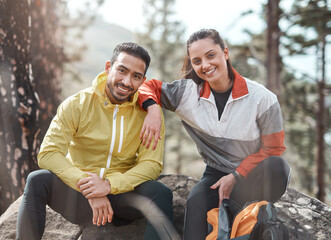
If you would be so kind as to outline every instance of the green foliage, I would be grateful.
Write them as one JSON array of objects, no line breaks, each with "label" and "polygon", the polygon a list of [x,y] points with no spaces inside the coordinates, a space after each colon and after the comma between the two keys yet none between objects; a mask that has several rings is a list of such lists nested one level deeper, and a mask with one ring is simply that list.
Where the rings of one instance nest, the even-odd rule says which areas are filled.
[{"label": "green foliage", "polygon": [[292,15],[293,21],[292,19],[293,24],[298,25],[304,28],[311,28],[320,33],[326,31],[327,35],[331,33],[331,26],[327,27],[331,20],[331,13],[329,8],[328,10],[328,0],[298,0],[293,3],[292,9]]},{"label": "green foliage", "polygon": [[[317,129],[324,129],[325,133],[330,132],[331,125],[326,123],[330,123],[330,107],[321,108],[321,102],[325,102],[329,106],[328,101],[331,101],[330,95],[320,94],[322,92],[327,92],[326,65],[326,38],[331,32],[331,11],[327,5],[329,0],[295,0],[289,13],[284,13],[285,18],[289,26],[282,39],[283,46],[287,49],[289,55],[301,55],[306,54],[314,50],[316,56],[317,74],[314,76],[301,75],[303,79],[297,80],[289,74],[285,78],[284,86],[286,94],[287,132],[290,138],[291,146],[295,148],[301,159],[305,164],[307,168],[313,166],[314,161],[320,163],[315,167],[326,167],[324,166],[319,166],[329,155],[325,154],[330,150],[330,144],[323,142],[317,142],[319,138],[316,135]],[[317,178],[322,179],[326,176],[319,176],[309,171],[303,171],[303,175],[308,179]],[[302,185],[312,194],[314,191],[313,187],[307,188],[307,181],[302,181]],[[326,149],[322,156],[316,154],[317,150],[322,147],[323,144]],[[321,112],[324,112],[324,119],[318,119]],[[317,188],[324,188],[320,184]],[[323,131],[324,138],[327,136]],[[317,158],[324,160],[317,161]]]},{"label": "green foliage", "polygon": [[287,72],[283,75],[284,85],[284,101],[282,106],[285,123],[285,129],[287,141],[289,142],[293,154],[298,155],[298,159],[291,155],[289,161],[293,164],[295,172],[299,173],[299,181],[296,182],[296,186],[306,192],[311,194],[313,191],[313,183],[314,175],[313,168],[314,164],[316,147],[315,146],[315,121],[316,115],[314,106],[316,101],[316,85],[308,81],[301,80],[297,80],[294,75]]},{"label": "green foliage", "polygon": [[146,31],[142,33],[137,33],[137,41],[147,48],[151,54],[152,61],[151,62],[151,67],[153,71],[154,78],[158,78],[168,82],[178,78],[180,62],[185,53],[184,41],[182,40],[185,29],[180,21],[174,19],[175,12],[173,10],[175,0],[145,0],[144,9],[144,15],[146,18]]},{"label": "green foliage", "polygon": [[302,55],[307,54],[307,51],[309,47],[315,46],[318,44],[318,40],[317,39],[313,39],[309,40],[306,35],[298,34],[292,34],[288,36],[290,36],[290,39],[288,39],[288,43],[283,43],[283,46],[288,50],[288,54],[291,55]]},{"label": "green foliage", "polygon": [[246,30],[245,31],[251,38],[250,42],[245,43],[238,45],[229,45],[232,64],[233,66],[241,75],[265,85],[266,83],[265,55],[266,50],[265,39],[265,35],[260,33],[261,34],[256,34]]},{"label": "green foliage", "polygon": [[324,36],[331,34],[331,11],[327,5],[329,0],[295,0],[290,11],[288,13],[284,13],[284,17],[290,27],[284,33],[284,38],[286,42],[284,45],[289,51],[289,55],[300,54],[305,54],[310,47],[314,47],[318,46]]}]

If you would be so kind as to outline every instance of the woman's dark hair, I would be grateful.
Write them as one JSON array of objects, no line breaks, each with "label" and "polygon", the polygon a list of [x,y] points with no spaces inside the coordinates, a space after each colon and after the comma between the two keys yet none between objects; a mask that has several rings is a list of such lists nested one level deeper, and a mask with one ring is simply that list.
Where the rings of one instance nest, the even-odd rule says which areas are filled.
[{"label": "woman's dark hair", "polygon": [[[212,29],[202,29],[192,34],[187,41],[187,54],[185,57],[183,65],[181,71],[181,78],[191,79],[197,84],[201,84],[204,80],[199,77],[198,76],[193,69],[189,56],[189,52],[188,50],[191,44],[196,41],[203,39],[210,38],[216,44],[220,45],[221,48],[224,52],[225,48],[225,44],[224,41],[220,35],[216,30]],[[231,62],[229,57],[226,61],[227,64],[228,74],[229,77],[231,82],[234,81],[234,74],[233,72]]]},{"label": "woman's dark hair", "polygon": [[145,62],[146,68],[144,74],[146,74],[148,68],[151,60],[149,54],[147,50],[135,43],[131,42],[125,42],[116,46],[113,52],[113,54],[110,61],[111,61],[112,66],[117,59],[118,55],[122,52],[124,52],[133,56],[137,57],[141,59]]}]

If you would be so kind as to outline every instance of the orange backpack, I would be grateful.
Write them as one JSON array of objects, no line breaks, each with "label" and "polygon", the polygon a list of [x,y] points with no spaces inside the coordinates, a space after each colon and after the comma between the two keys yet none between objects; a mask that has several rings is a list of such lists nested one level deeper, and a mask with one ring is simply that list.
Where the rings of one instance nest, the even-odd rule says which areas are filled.
[{"label": "orange backpack", "polygon": [[259,201],[246,204],[242,209],[237,203],[230,199],[224,199],[221,204],[220,208],[214,208],[207,213],[207,220],[211,231],[205,240],[227,240],[231,239],[242,240],[254,239],[255,240],[264,239],[287,240],[289,239],[287,227],[277,218],[277,209],[271,202],[263,201]]}]

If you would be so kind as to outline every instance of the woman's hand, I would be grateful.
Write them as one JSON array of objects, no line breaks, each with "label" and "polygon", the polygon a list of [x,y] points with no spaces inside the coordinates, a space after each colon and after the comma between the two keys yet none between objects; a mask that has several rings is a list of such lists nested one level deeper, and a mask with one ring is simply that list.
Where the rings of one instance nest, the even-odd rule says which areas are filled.
[{"label": "woman's hand", "polygon": [[146,143],[146,148],[148,149],[154,137],[154,142],[152,150],[155,150],[159,139],[161,139],[160,134],[162,123],[162,116],[160,107],[156,104],[152,104],[154,105],[150,105],[147,109],[147,114],[145,118],[143,126],[140,135],[140,139],[142,140],[142,144],[144,147]]},{"label": "woman's hand", "polygon": [[229,174],[221,178],[214,184],[209,188],[213,189],[217,189],[218,187],[219,199],[219,205],[220,205],[223,199],[226,198],[230,198],[233,188],[236,182],[236,180],[232,173]]}]

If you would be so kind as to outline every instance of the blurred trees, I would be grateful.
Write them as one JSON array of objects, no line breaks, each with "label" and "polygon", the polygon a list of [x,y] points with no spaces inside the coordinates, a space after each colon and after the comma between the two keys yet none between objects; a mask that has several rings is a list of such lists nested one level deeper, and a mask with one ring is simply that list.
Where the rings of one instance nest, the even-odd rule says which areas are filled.
[{"label": "blurred trees", "polygon": [[[62,0],[64,4],[61,10],[61,28],[63,32],[62,43],[64,47],[64,53],[66,57],[63,67],[64,68],[62,77],[63,85],[64,86],[82,85],[85,76],[82,75],[80,70],[92,66],[84,66],[78,67],[74,65],[81,61],[88,48],[87,43],[84,38],[84,34],[87,28],[95,22],[96,17],[96,13],[100,6],[102,6],[105,0]],[[76,92],[72,89],[66,87],[62,89],[62,96],[65,97],[69,96]],[[105,28],[104,31],[108,31]]]},{"label": "blurred trees", "polygon": [[[317,191],[316,196],[320,201],[325,201],[325,176],[326,166],[325,157],[327,144],[325,141],[326,133],[331,131],[330,100],[330,92],[331,84],[326,82],[326,70],[327,38],[331,33],[331,10],[328,6],[328,0],[296,0],[293,4],[290,12],[284,15],[290,24],[284,36],[287,40],[285,45],[289,55],[295,55],[310,54],[311,50],[315,51],[316,67],[316,76],[304,76],[305,80],[304,85],[311,86],[309,91],[303,91],[297,94],[306,94],[302,98],[306,98],[304,108],[309,111],[304,116],[310,116],[310,123],[311,127],[315,127],[315,134],[310,134],[312,141],[310,146],[307,146],[310,151],[315,149],[316,153],[314,154],[315,158]],[[306,87],[301,85],[303,89]],[[327,108],[326,104],[330,105]]]},{"label": "blurred trees", "polygon": [[149,51],[152,59],[151,64],[154,70],[153,75],[155,75],[163,81],[172,81],[178,77],[179,69],[178,67],[180,64],[185,52],[183,40],[183,36],[185,29],[182,24],[182,23],[174,19],[175,13],[173,10],[175,0],[145,0],[143,12],[144,11],[146,31],[142,33],[137,33],[137,40],[143,44]]},{"label": "blurred trees", "polygon": [[[243,75],[263,83],[280,98],[284,116],[286,137],[288,148],[286,155],[293,168],[292,179],[297,187],[303,189],[310,194],[315,193],[314,182],[317,182],[317,198],[323,201],[325,200],[325,177],[325,171],[329,171],[325,162],[326,151],[330,151],[330,141],[326,144],[325,139],[330,135],[331,119],[330,102],[331,104],[330,85],[326,79],[326,61],[327,37],[330,33],[331,13],[327,6],[327,0],[293,0],[292,8],[286,9],[279,8],[279,1],[269,0],[265,7],[267,27],[262,34],[253,34],[246,30],[252,41],[231,47],[233,64]],[[310,76],[306,73],[294,69],[287,65],[283,59],[298,55],[310,54],[314,52],[316,61],[316,76]],[[316,168],[316,174],[312,171]],[[282,27],[278,28],[281,22]],[[267,79],[265,83],[262,79]]]},{"label": "blurred trees", "polygon": [[[151,68],[153,72],[151,72],[151,78],[155,78],[167,82],[171,82],[179,78],[180,67],[183,59],[186,53],[183,37],[185,29],[181,22],[174,19],[175,14],[174,9],[175,0],[145,0],[144,5],[144,15],[146,18],[146,28],[145,32],[137,34],[137,41],[147,48],[151,55]],[[184,172],[182,168],[186,161],[190,161],[199,158],[195,145],[191,139],[184,130],[177,116],[168,111],[164,111],[166,126],[165,162],[165,171],[172,167],[174,172],[180,174]]]}]

